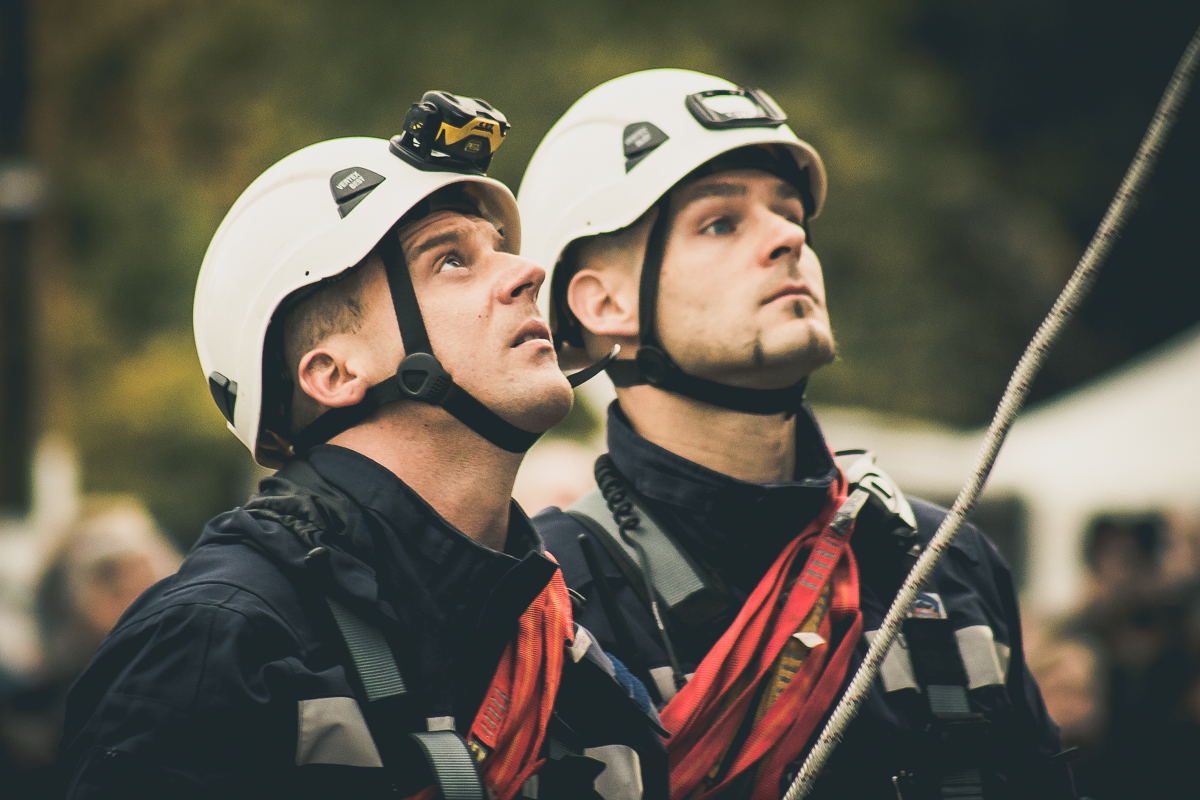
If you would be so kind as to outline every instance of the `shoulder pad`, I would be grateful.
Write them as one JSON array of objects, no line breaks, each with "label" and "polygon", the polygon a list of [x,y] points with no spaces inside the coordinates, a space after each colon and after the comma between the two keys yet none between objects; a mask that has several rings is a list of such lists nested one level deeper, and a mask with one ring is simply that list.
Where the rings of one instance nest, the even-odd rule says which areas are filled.
[{"label": "shoulder pad", "polygon": [[894,481],[876,464],[874,454],[865,450],[843,450],[834,454],[837,466],[843,471],[850,486],[866,489],[883,504],[886,509],[915,531],[917,527],[915,515],[909,503]]}]

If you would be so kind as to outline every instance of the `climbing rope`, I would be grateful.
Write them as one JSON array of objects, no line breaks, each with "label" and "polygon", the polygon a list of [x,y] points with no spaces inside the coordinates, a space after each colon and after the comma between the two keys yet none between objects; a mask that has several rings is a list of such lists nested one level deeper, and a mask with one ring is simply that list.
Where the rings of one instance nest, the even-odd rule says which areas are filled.
[{"label": "climbing rope", "polygon": [[866,657],[782,800],[799,800],[806,797],[869,690],[923,582],[928,578],[973,506],[989,474],[1006,435],[1022,405],[1031,384],[1060,332],[1075,314],[1091,288],[1099,270],[1133,210],[1174,123],[1200,61],[1200,30],[1196,31],[1173,74],[1139,148],[1100,225],[1072,275],[1019,361],[987,429],[974,471],[898,593],[868,651]]}]

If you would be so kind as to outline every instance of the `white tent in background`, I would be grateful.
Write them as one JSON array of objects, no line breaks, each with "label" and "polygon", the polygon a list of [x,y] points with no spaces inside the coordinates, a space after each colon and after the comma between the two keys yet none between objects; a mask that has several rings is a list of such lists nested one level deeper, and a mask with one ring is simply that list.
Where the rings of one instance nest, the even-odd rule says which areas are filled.
[{"label": "white tent in background", "polygon": [[1200,350],[1200,328],[1195,328],[1082,388],[1030,411],[1015,424],[993,473],[991,491],[1019,494],[1028,506],[1030,542],[1030,594],[1038,604],[1055,611],[1068,606],[1082,587],[1082,537],[1090,520],[1098,514],[1193,512],[1200,509]]},{"label": "white tent in background", "polygon": [[[1017,497],[1025,505],[1028,537],[1026,603],[1043,612],[1065,611],[1080,595],[1084,574],[1082,539],[1091,520],[1099,514],[1200,512],[1200,328],[1196,328],[1071,393],[1029,410],[1014,424],[985,492],[984,498]],[[956,495],[975,464],[983,430],[966,433],[846,409],[820,408],[817,412],[832,447],[864,447],[876,451],[881,464],[907,492],[943,498]]]}]

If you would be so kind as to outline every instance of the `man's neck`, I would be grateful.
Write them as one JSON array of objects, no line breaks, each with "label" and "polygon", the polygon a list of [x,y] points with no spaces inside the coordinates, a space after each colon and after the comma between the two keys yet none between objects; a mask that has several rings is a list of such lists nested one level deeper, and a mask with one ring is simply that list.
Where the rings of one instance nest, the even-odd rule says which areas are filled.
[{"label": "man's neck", "polygon": [[367,421],[336,436],[330,442],[367,456],[391,471],[418,494],[445,519],[470,538],[495,550],[503,551],[507,538],[511,493],[522,456],[499,449],[483,439],[440,408],[410,403],[404,403],[383,409]]},{"label": "man's neck", "polygon": [[796,417],[783,414],[758,415],[732,411],[646,386],[617,389],[621,408],[637,433],[649,441],[677,455],[715,471],[748,482],[762,483],[794,480],[796,462],[795,439]]}]

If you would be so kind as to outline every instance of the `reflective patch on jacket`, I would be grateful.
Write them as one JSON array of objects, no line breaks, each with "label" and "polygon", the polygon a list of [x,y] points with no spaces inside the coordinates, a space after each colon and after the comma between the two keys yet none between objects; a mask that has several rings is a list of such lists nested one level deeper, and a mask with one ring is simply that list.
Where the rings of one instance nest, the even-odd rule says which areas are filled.
[{"label": "reflective patch on jacket", "polygon": [[604,762],[606,766],[604,770],[594,781],[595,791],[605,800],[641,800],[643,793],[642,775],[639,755],[636,751],[625,745],[614,744],[584,749],[585,756]]},{"label": "reflective patch on jacket", "polygon": [[[1009,648],[995,643],[992,629],[986,625],[975,625],[955,631],[960,655],[964,665],[968,680],[968,688],[975,689],[990,685],[1003,685],[1006,681],[1006,676]],[[1000,647],[1004,648],[1004,656],[1001,660]]]},{"label": "reflective patch on jacket", "polygon": [[356,699],[349,697],[326,697],[298,701],[298,727],[296,765],[317,764],[333,764],[358,767],[383,767],[381,759]]},{"label": "reflective patch on jacket", "polygon": [[[903,633],[898,633],[882,662],[879,674],[885,692],[892,692],[904,689],[918,689],[911,658],[908,652],[908,645]],[[875,639],[879,634],[879,630],[863,632],[868,645],[873,645]]]},{"label": "reflective patch on jacket", "polygon": [[[975,689],[992,685],[1002,685],[1006,683],[1011,648],[995,641],[992,629],[986,625],[974,625],[955,631],[959,651],[968,680],[968,688]],[[883,660],[879,674],[885,692],[892,692],[904,689],[919,689],[904,633],[899,633]],[[863,633],[868,645],[873,644],[880,631],[876,630]]]}]

